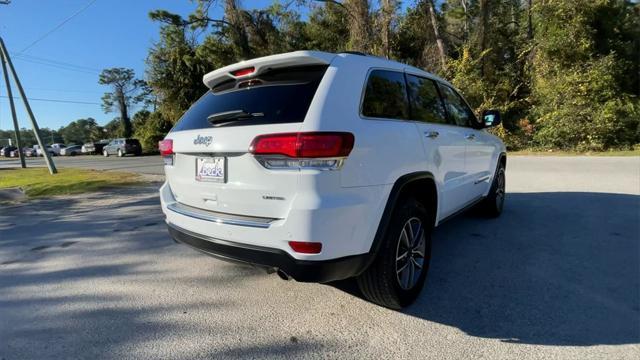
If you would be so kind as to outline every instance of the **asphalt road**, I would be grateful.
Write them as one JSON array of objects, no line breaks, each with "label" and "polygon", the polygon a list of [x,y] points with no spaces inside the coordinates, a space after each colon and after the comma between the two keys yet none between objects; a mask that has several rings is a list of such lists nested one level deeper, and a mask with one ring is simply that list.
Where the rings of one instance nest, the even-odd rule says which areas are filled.
[{"label": "asphalt road", "polygon": [[167,235],[155,190],[158,184],[106,194],[101,193],[34,202],[24,205],[0,208],[0,359],[121,358],[288,358],[537,359],[639,359],[640,348],[640,158],[545,158],[510,157],[507,171],[508,195],[504,215],[491,221],[469,213],[444,224],[435,231],[433,257],[428,282],[417,303],[399,313],[363,301],[351,282],[327,285],[286,282],[253,268],[224,263],[172,242]]},{"label": "asphalt road", "polygon": [[[100,155],[88,156],[73,156],[75,157],[57,156],[53,157],[54,164],[59,168],[70,167],[103,170],[114,170],[132,172],[147,174],[164,175],[163,162],[160,156],[127,156],[120,158],[116,156],[104,157]],[[5,168],[12,168],[21,166],[18,158],[0,158],[0,169]],[[41,167],[45,166],[45,162],[43,158],[26,158],[26,163],[27,167],[37,166]]]}]

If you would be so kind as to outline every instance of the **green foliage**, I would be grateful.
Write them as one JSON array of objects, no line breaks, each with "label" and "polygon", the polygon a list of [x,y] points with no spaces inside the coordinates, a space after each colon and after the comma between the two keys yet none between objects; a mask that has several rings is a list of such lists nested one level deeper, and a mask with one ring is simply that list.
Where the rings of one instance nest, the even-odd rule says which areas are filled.
[{"label": "green foliage", "polygon": [[344,8],[328,2],[325,6],[314,6],[311,10],[308,21],[304,27],[304,33],[308,40],[305,48],[331,52],[345,51],[349,37],[348,16]]},{"label": "green foliage", "polygon": [[136,138],[141,142],[142,148],[145,153],[151,153],[156,152],[159,141],[163,139],[172,126],[172,123],[164,118],[160,112],[147,113],[140,116],[136,121],[136,116],[134,116],[134,122],[136,130],[134,136]]},{"label": "green foliage", "polygon": [[97,125],[96,121],[92,118],[85,119],[81,119],[71,122],[66,126],[59,129],[58,132],[63,138],[66,144],[72,144],[81,145],[88,141],[95,141],[100,140],[103,136],[102,128]]},{"label": "green foliage", "polygon": [[[491,131],[503,138],[511,150],[531,147],[594,150],[631,147],[640,141],[639,117],[640,75],[640,5],[624,0],[465,0],[433,1],[437,6],[435,20],[432,24],[427,0],[417,0],[400,13],[397,3],[381,1],[275,1],[265,9],[241,9],[238,1],[197,0],[197,9],[186,18],[161,10],[151,13],[150,18],[161,23],[160,38],[150,50],[147,60],[147,78],[157,100],[157,113],[146,114],[134,131],[149,148],[206,89],[202,83],[202,76],[212,70],[246,58],[304,49],[338,52],[364,46],[365,50],[420,67],[446,78],[463,91],[471,106],[479,113],[489,108],[502,111],[503,125]],[[210,18],[209,9],[214,6],[223,6],[224,18]],[[445,64],[441,62],[436,40],[436,30],[443,41]],[[307,6],[307,18],[303,21],[295,7]],[[353,39],[354,34],[369,34],[370,39]]]},{"label": "green foliage", "polygon": [[[537,31],[539,35],[535,56],[532,63],[533,69],[532,75],[534,104],[531,113],[536,120],[537,131],[533,138],[537,147],[586,150],[603,150],[611,148],[629,147],[639,142],[638,129],[640,122],[640,102],[629,80],[640,75],[633,68],[633,43],[632,34],[640,35],[639,28],[629,27],[626,22],[620,23],[620,19],[627,21],[632,14],[631,5],[623,1],[591,1],[581,0],[570,2],[541,2],[538,7]],[[602,18],[616,13],[618,19]]]},{"label": "green foliage", "polygon": [[[40,128],[40,132],[42,139],[45,144],[60,143],[64,141],[63,137],[61,135],[58,131],[47,128]],[[20,128],[20,135],[23,147],[31,147],[37,143],[37,141],[34,132],[30,129],[24,128]],[[6,146],[8,143],[8,141],[3,139],[12,139],[12,144],[16,145],[17,144],[15,136],[15,132],[12,130],[0,130],[0,139],[0,147]]]},{"label": "green foliage", "polygon": [[147,103],[151,92],[144,80],[136,79],[133,69],[121,68],[109,68],[103,70],[99,76],[99,84],[111,87],[112,91],[104,94],[102,98],[103,103],[102,106],[105,113],[117,111],[120,115],[122,134],[125,137],[129,137],[132,132],[132,127],[128,112],[130,105],[140,103]]}]

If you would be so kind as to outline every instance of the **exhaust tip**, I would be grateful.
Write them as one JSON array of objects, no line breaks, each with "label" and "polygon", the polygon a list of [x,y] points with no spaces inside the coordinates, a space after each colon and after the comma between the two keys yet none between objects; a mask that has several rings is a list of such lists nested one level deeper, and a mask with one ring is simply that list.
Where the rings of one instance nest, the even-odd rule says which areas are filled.
[{"label": "exhaust tip", "polygon": [[287,281],[291,279],[291,277],[283,271],[280,269],[277,270],[277,275],[282,279]]}]

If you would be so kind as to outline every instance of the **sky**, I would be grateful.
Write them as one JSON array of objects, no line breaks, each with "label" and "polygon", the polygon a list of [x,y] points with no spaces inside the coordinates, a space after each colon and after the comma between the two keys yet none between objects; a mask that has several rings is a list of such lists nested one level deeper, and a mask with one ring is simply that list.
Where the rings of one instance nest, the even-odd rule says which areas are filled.
[{"label": "sky", "polygon": [[[113,113],[105,114],[100,105],[102,96],[108,88],[98,84],[98,75],[102,69],[112,67],[126,67],[134,69],[137,76],[143,78],[147,53],[150,46],[158,39],[159,25],[149,20],[148,13],[153,10],[163,9],[186,16],[195,8],[194,2],[186,0],[12,0],[9,5],[0,5],[0,34],[8,49],[19,77],[28,97],[33,99],[30,103],[39,126],[57,129],[76,119],[92,117],[102,126],[115,117]],[[13,129],[5,83],[0,79],[0,129]],[[20,99],[16,99],[16,107],[20,127],[30,128],[30,123]],[[243,0],[242,5],[248,9],[268,6],[273,0]],[[222,9],[218,7],[211,12],[212,17],[221,15]],[[42,99],[81,102],[69,103],[35,100]],[[18,96],[18,90],[13,86],[14,96]]]}]

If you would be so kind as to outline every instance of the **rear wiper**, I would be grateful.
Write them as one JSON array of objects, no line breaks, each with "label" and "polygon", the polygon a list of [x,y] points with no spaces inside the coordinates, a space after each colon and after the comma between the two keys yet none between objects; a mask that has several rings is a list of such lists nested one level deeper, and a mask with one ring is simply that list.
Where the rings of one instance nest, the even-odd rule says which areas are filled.
[{"label": "rear wiper", "polygon": [[252,118],[257,117],[263,117],[264,113],[259,112],[255,113],[249,113],[243,110],[232,110],[223,112],[215,113],[208,116],[207,119],[211,124],[218,124],[233,121]]}]

